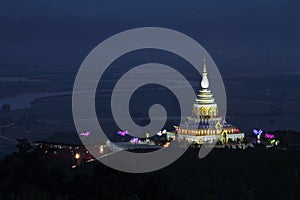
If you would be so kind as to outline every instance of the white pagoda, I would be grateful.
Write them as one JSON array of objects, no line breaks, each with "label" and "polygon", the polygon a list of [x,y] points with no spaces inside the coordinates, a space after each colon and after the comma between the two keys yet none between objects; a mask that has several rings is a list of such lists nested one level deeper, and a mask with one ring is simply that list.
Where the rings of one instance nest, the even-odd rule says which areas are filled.
[{"label": "white pagoda", "polygon": [[[174,135],[177,139],[186,141],[190,143],[195,143],[199,144],[208,143],[212,143],[220,141],[221,143],[236,142],[244,140],[244,133],[240,132],[240,130],[234,126],[230,124],[226,123],[225,119],[218,115],[218,106],[212,93],[209,89],[209,83],[206,62],[204,58],[203,70],[201,84],[201,88],[202,88],[197,96],[196,101],[193,105],[192,116],[188,117],[185,123],[179,126],[174,126],[176,130],[175,135]],[[173,135],[168,135],[171,137]]]}]

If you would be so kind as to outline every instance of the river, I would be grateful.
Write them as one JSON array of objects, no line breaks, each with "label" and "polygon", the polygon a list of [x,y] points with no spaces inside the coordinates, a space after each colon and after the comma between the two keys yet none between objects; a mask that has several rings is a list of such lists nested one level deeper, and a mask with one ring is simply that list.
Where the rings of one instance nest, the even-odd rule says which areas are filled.
[{"label": "river", "polygon": [[21,94],[17,95],[14,97],[7,98],[3,99],[0,100],[0,106],[2,106],[4,104],[8,104],[10,105],[12,110],[16,110],[20,109],[29,108],[31,107],[31,103],[35,100],[39,98],[55,96],[66,95],[71,94],[71,92],[49,92],[47,93],[39,93]]}]

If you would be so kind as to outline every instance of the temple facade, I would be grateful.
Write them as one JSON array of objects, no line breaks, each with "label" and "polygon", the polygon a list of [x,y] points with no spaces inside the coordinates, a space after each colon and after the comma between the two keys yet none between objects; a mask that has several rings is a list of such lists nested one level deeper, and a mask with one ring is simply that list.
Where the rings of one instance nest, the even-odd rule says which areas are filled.
[{"label": "temple facade", "polygon": [[[219,141],[223,143],[244,141],[244,133],[240,132],[238,128],[232,125],[227,123],[223,117],[219,116],[218,111],[218,106],[216,101],[212,93],[209,89],[209,83],[206,62],[204,58],[203,70],[201,84],[201,88],[202,88],[197,96],[196,101],[193,105],[192,114],[187,119],[185,123],[178,126],[174,126],[176,131],[174,136],[179,140],[183,140],[192,143],[202,144],[205,143],[214,143]],[[173,135],[168,135],[171,137]]]}]

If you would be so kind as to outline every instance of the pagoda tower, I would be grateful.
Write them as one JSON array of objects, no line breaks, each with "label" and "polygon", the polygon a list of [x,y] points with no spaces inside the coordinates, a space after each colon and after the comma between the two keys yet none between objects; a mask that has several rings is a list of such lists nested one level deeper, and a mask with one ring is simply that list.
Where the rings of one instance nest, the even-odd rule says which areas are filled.
[{"label": "pagoda tower", "polygon": [[209,89],[209,81],[208,76],[206,59],[204,57],[203,64],[203,68],[201,84],[201,89],[200,89],[194,104],[193,103],[192,115],[188,117],[185,123],[179,126],[174,126],[176,130],[176,134],[178,139],[187,141],[191,143],[196,143],[200,144],[205,143],[211,143],[219,141],[226,144],[229,140],[234,141],[243,140],[244,136],[244,133],[240,133],[239,129],[238,129],[230,124],[227,124],[224,117],[218,115],[218,106],[216,101],[212,93]]}]

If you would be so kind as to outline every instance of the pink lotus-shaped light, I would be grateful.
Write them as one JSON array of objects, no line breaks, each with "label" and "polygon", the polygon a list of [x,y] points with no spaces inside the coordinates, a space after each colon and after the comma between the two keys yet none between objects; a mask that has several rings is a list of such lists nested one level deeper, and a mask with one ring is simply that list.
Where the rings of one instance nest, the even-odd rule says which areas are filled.
[{"label": "pink lotus-shaped light", "polygon": [[80,133],[80,136],[84,136],[87,137],[92,133],[88,131],[87,131],[85,132]]},{"label": "pink lotus-shaped light", "polygon": [[128,131],[122,131],[120,130],[116,133],[122,136],[124,136],[128,134]]},{"label": "pink lotus-shaped light", "polygon": [[274,135],[267,133],[265,134],[265,138],[272,139],[274,138]]}]

